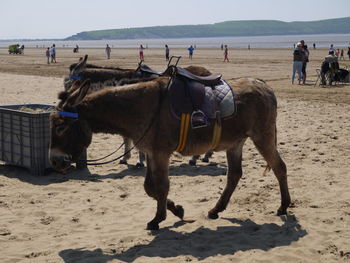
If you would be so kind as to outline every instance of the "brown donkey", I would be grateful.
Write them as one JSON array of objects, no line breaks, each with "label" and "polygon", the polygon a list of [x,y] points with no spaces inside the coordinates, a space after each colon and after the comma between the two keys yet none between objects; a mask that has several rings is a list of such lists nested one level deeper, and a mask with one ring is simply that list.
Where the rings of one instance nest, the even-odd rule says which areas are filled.
[{"label": "brown donkey", "polygon": [[[65,90],[59,93],[60,105],[58,106],[62,106],[66,99],[72,93],[78,88],[82,81],[88,79],[91,81],[90,88],[88,94],[105,88],[109,88],[117,86],[122,86],[128,84],[137,83],[152,80],[160,76],[157,74],[153,74],[151,69],[144,65],[149,71],[141,71],[141,63],[136,70],[132,69],[124,69],[117,67],[107,67],[99,66],[87,63],[88,55],[85,55],[84,58],[80,58],[79,62],[70,65],[69,70],[69,76],[64,78],[64,86]],[[130,139],[123,137],[124,149],[124,156],[120,161],[121,164],[129,164],[127,163],[131,156],[131,149],[132,143]],[[207,76],[212,74],[206,68],[199,66],[187,66],[185,69],[198,76]],[[139,157],[136,166],[139,167],[144,167],[145,153],[139,152]],[[209,158],[212,156],[213,152],[209,151],[202,160],[205,162],[209,162]],[[199,155],[195,155],[190,160],[188,164],[195,165]]]},{"label": "brown donkey", "polygon": [[[168,209],[182,220],[184,215],[184,209],[167,198],[169,190],[168,168],[170,155],[177,147],[179,138],[180,122],[175,120],[169,109],[169,102],[167,86],[170,78],[162,77],[152,81],[129,85],[117,88],[101,90],[88,95],[89,81],[85,81],[77,91],[71,94],[59,111],[51,114],[51,139],[49,157],[53,167],[59,171],[65,170],[74,161],[79,157],[83,150],[90,145],[93,133],[104,133],[119,134],[136,141],[142,138],[137,147],[147,154],[147,170],[144,186],[146,193],[157,201],[157,211],[155,216],[147,225],[147,229],[159,229],[159,223],[166,219],[166,210]],[[221,151],[226,149],[228,166],[226,187],[216,205],[208,213],[209,218],[216,219],[219,212],[225,210],[230,198],[242,175],[242,147],[249,136],[259,151],[272,169],[279,182],[281,197],[281,205],[278,210],[277,215],[286,214],[290,201],[290,196],[288,191],[286,166],[276,148],[276,126],[277,104],[274,93],[264,81],[243,78],[232,81],[231,84],[237,92],[235,99],[237,107],[237,113],[230,118],[222,120],[222,134],[220,142],[216,150]],[[188,142],[182,154],[187,155],[203,154],[209,150],[213,131],[213,125],[199,129],[189,129]]]}]

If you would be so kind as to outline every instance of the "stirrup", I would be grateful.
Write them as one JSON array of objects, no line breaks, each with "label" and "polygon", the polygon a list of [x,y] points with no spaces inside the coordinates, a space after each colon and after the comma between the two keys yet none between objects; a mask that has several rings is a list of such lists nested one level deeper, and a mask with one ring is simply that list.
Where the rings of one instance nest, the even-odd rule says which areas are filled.
[{"label": "stirrup", "polygon": [[194,129],[198,128],[207,127],[208,125],[208,120],[205,114],[200,110],[196,110],[192,112],[191,117],[191,128]]}]

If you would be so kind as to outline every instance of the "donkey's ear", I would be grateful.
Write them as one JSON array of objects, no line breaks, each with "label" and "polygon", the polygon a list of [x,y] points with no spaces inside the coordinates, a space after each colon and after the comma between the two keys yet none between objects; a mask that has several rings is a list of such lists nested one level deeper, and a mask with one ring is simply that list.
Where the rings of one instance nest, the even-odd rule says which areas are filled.
[{"label": "donkey's ear", "polygon": [[82,83],[81,80],[74,80],[73,84],[71,86],[67,91],[68,94],[71,94],[75,91],[80,88]]},{"label": "donkey's ear", "polygon": [[58,98],[60,101],[58,105],[59,107],[63,105],[64,105],[67,100],[76,90],[80,88],[81,81],[79,80],[74,80],[73,84],[72,84],[68,90],[62,91],[58,93]]},{"label": "donkey's ear", "polygon": [[80,104],[87,94],[90,88],[91,81],[88,79],[81,84],[79,88],[73,91],[69,96],[63,106],[63,108],[66,106],[75,106],[79,104]]},{"label": "donkey's ear", "polygon": [[79,91],[78,96],[75,102],[74,101],[74,106],[80,103],[86,96],[87,95],[91,85],[91,83],[90,79],[88,79],[84,81],[81,85],[78,91]]},{"label": "donkey's ear", "polygon": [[86,67],[87,59],[88,59],[88,55],[85,55],[83,59],[81,58],[80,58],[78,63],[73,69],[71,73],[71,75],[76,75],[82,70]]}]

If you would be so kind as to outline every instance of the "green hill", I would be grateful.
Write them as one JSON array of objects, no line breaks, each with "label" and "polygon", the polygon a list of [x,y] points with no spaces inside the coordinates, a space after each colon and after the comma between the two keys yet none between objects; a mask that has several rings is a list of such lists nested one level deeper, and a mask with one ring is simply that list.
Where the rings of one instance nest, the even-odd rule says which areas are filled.
[{"label": "green hill", "polygon": [[138,39],[143,38],[147,39],[152,38],[183,38],[208,37],[250,36],[273,35],[313,34],[341,34],[350,33],[350,17],[342,18],[314,21],[302,22],[286,22],[274,20],[258,20],[236,21],[228,21],[214,24],[192,25],[164,26],[160,26],[136,28],[114,29],[82,32],[64,39],[67,40],[90,40],[113,39]]}]

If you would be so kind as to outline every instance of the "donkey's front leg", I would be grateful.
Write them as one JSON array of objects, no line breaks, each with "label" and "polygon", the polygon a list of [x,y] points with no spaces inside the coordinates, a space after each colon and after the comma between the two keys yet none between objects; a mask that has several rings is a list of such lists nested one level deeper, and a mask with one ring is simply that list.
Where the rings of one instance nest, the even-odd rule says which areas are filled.
[{"label": "donkey's front leg", "polygon": [[159,223],[166,219],[167,199],[169,188],[168,167],[170,154],[162,153],[155,153],[151,154],[147,154],[147,170],[144,187],[147,194],[157,200],[157,211],[155,217],[147,225],[147,230],[155,230],[159,229]]}]

